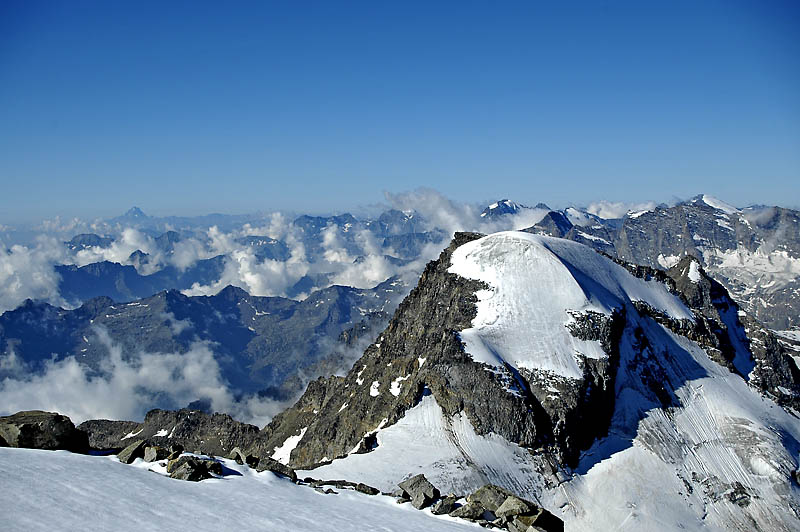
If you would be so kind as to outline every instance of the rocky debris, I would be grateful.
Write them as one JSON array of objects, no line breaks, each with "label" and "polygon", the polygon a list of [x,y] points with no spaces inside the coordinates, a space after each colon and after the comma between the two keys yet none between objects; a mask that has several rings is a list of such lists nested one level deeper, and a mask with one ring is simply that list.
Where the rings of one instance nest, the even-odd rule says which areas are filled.
[{"label": "rocky debris", "polygon": [[332,486],[341,490],[353,490],[370,495],[377,495],[381,493],[378,489],[363,483],[359,483],[343,480],[319,480],[307,477],[302,481],[311,485],[315,489],[324,487],[325,486]]},{"label": "rocky debris", "polygon": [[66,450],[79,453],[86,453],[89,449],[89,441],[86,433],[76,428],[68,417],[55,413],[39,411],[22,411],[9,416],[0,417],[0,438],[6,446],[12,447],[51,450]]},{"label": "rocky debris", "polygon": [[434,500],[439,498],[440,494],[438,489],[429,482],[423,474],[418,474],[400,483],[399,486],[410,500],[413,506],[419,510],[431,504]]},{"label": "rocky debris", "polygon": [[131,464],[137,458],[144,458],[144,454],[146,446],[146,440],[140,439],[132,442],[118,454],[118,460],[125,464]]},{"label": "rocky debris", "polygon": [[199,481],[217,476],[221,476],[223,472],[221,464],[213,460],[203,459],[192,456],[183,456],[176,459],[169,461],[167,465],[167,471],[170,477],[176,479],[190,481]]},{"label": "rocky debris", "polygon": [[277,475],[289,478],[293,482],[297,482],[298,479],[294,469],[268,457],[263,457],[258,459],[256,470],[260,472],[267,470],[272,472]]},{"label": "rocky debris", "polygon": [[458,498],[453,495],[449,495],[442,498],[437,501],[432,505],[431,510],[432,514],[437,515],[449,514],[454,511],[458,507],[457,502]]},{"label": "rocky debris", "polygon": [[239,447],[235,447],[231,452],[228,457],[236,461],[236,463],[240,465],[245,464],[254,469],[258,467],[259,460],[257,457],[250,455],[246,455]]},{"label": "rocky debris", "polygon": [[154,462],[166,459],[172,454],[169,450],[162,447],[156,446],[146,446],[144,450],[143,457],[144,462]]}]

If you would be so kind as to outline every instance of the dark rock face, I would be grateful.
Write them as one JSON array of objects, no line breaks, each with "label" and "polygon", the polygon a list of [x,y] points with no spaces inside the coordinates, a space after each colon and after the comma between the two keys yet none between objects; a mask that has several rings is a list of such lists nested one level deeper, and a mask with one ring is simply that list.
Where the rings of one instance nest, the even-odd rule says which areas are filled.
[{"label": "dark rock face", "polygon": [[55,413],[39,411],[24,411],[8,416],[0,417],[0,438],[5,446],[24,448],[52,450],[66,450],[85,454],[90,449],[87,434],[81,430],[76,429],[72,422],[68,417]]},{"label": "dark rock face", "polygon": [[291,454],[289,465],[300,468],[314,467],[325,457],[335,459],[352,452],[369,452],[376,444],[374,433],[379,427],[393,424],[426,393],[431,393],[448,416],[465,412],[478,434],[493,432],[527,448],[552,448],[565,461],[572,460],[599,435],[604,435],[612,409],[617,338],[625,319],[621,313],[612,317],[576,316],[573,334],[599,340],[609,353],[608,360],[585,360],[586,379],[578,385],[568,382],[557,384],[565,389],[561,401],[547,399],[552,382],[539,382],[537,376],[509,368],[492,372],[465,353],[458,332],[470,327],[476,312],[476,291],[484,288],[483,284],[448,272],[451,254],[459,246],[483,235],[458,232],[453,241],[437,260],[428,264],[417,286],[401,304],[387,327],[345,377],[334,377],[313,381],[296,404],[273,419],[248,451],[255,456],[269,456],[289,438],[306,432]]},{"label": "dark rock face", "polygon": [[258,427],[236,421],[226,414],[207,414],[200,411],[186,409],[177,411],[152,410],[148,412],[143,423],[121,422],[110,422],[103,420],[90,420],[79,426],[88,433],[94,449],[101,450],[114,450],[124,446],[127,442],[123,438],[130,434],[151,444],[167,448],[177,444],[187,451],[214,455],[227,456],[234,447],[246,448],[254,440],[259,431]]},{"label": "dark rock face", "polygon": [[431,504],[435,499],[439,498],[439,490],[429,482],[423,474],[419,474],[400,483],[399,486],[407,497],[411,500],[412,505],[417,509],[421,509]]},{"label": "dark rock face", "polygon": [[139,430],[141,424],[131,421],[95,420],[88,420],[78,425],[78,429],[84,431],[88,436],[89,445],[93,450],[117,451],[122,449],[128,445],[122,438],[128,434],[132,434]]},{"label": "dark rock face", "polygon": [[[706,351],[712,360],[749,380],[749,384],[763,393],[769,394],[777,403],[796,409],[800,408],[800,372],[792,358],[792,351],[773,334],[754,318],[742,310],[720,283],[711,278],[694,257],[685,257],[667,271],[617,261],[636,277],[662,282],[685,303],[695,316],[695,322],[674,320],[639,302],[634,304],[638,312],[653,319],[673,332],[696,342]],[[695,274],[690,277],[690,272],[696,267]]]}]

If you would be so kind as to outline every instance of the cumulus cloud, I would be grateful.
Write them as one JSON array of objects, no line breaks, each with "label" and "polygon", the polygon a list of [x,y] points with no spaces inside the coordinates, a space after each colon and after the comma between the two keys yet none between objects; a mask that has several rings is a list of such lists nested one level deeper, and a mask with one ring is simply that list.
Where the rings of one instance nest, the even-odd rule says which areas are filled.
[{"label": "cumulus cloud", "polygon": [[0,244],[0,311],[14,309],[26,299],[34,299],[43,300],[55,305],[67,305],[59,294],[59,286],[60,278],[53,265],[66,260],[66,253],[60,242],[53,237],[39,236],[34,247],[15,245],[8,249]]},{"label": "cumulus cloud", "polygon": [[[149,409],[156,408],[173,409],[183,407],[196,400],[207,400],[214,411],[229,413],[238,420],[262,426],[287,405],[253,395],[237,398],[222,375],[220,368],[209,345],[201,342],[194,343],[186,353],[160,354],[140,352],[131,357],[123,358],[121,348],[113,343],[104,329],[97,328],[95,332],[100,342],[108,348],[108,357],[101,363],[101,371],[96,374],[72,357],[47,362],[41,374],[6,378],[0,384],[0,411],[4,414],[31,409],[54,411],[67,415],[76,423],[89,419],[119,419],[139,421]],[[0,357],[0,367],[8,367],[19,362],[12,351]]]},{"label": "cumulus cloud", "polygon": [[656,207],[656,203],[652,201],[637,203],[614,202],[603,200],[590,203],[586,210],[589,213],[604,219],[616,219],[624,217],[628,212],[638,212],[652,210]]}]

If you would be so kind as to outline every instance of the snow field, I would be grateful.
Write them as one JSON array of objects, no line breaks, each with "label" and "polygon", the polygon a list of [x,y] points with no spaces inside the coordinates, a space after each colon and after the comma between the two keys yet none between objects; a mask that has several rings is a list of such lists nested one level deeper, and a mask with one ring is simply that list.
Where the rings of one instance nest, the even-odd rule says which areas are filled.
[{"label": "snow field", "polygon": [[239,474],[197,483],[176,480],[148,471],[141,462],[133,467],[119,463],[114,456],[103,457],[79,455],[66,452],[0,448],[0,476],[3,488],[0,492],[0,508],[4,509],[3,530],[10,532],[51,532],[55,530],[113,530],[119,532],[165,531],[218,532],[222,530],[263,530],[300,532],[345,531],[425,532],[435,531],[481,530],[479,526],[447,516],[433,516],[429,510],[418,511],[409,504],[397,505],[394,498],[383,496],[369,496],[349,490],[337,490],[339,495],[323,495],[306,486],[296,485],[269,472],[258,473],[231,460],[222,460],[225,466]]}]

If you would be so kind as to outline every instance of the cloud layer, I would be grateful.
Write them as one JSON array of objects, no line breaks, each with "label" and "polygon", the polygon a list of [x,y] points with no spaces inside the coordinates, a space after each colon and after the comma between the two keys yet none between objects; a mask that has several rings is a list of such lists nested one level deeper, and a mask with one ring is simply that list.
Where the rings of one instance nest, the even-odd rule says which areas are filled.
[{"label": "cloud layer", "polygon": [[70,417],[76,424],[88,419],[116,419],[140,421],[151,408],[181,408],[196,400],[207,400],[214,411],[229,413],[236,419],[262,426],[284,408],[286,404],[252,395],[237,398],[222,375],[220,368],[209,345],[199,342],[194,344],[188,352],[167,354],[141,352],[123,359],[121,348],[114,344],[103,329],[97,328],[95,332],[99,340],[108,350],[108,357],[104,359],[100,374],[94,373],[71,356],[58,361],[48,361],[42,374],[32,375],[28,373],[12,351],[0,356],[0,368],[17,375],[0,381],[0,414],[8,414],[23,410],[37,409],[62,413]]}]

